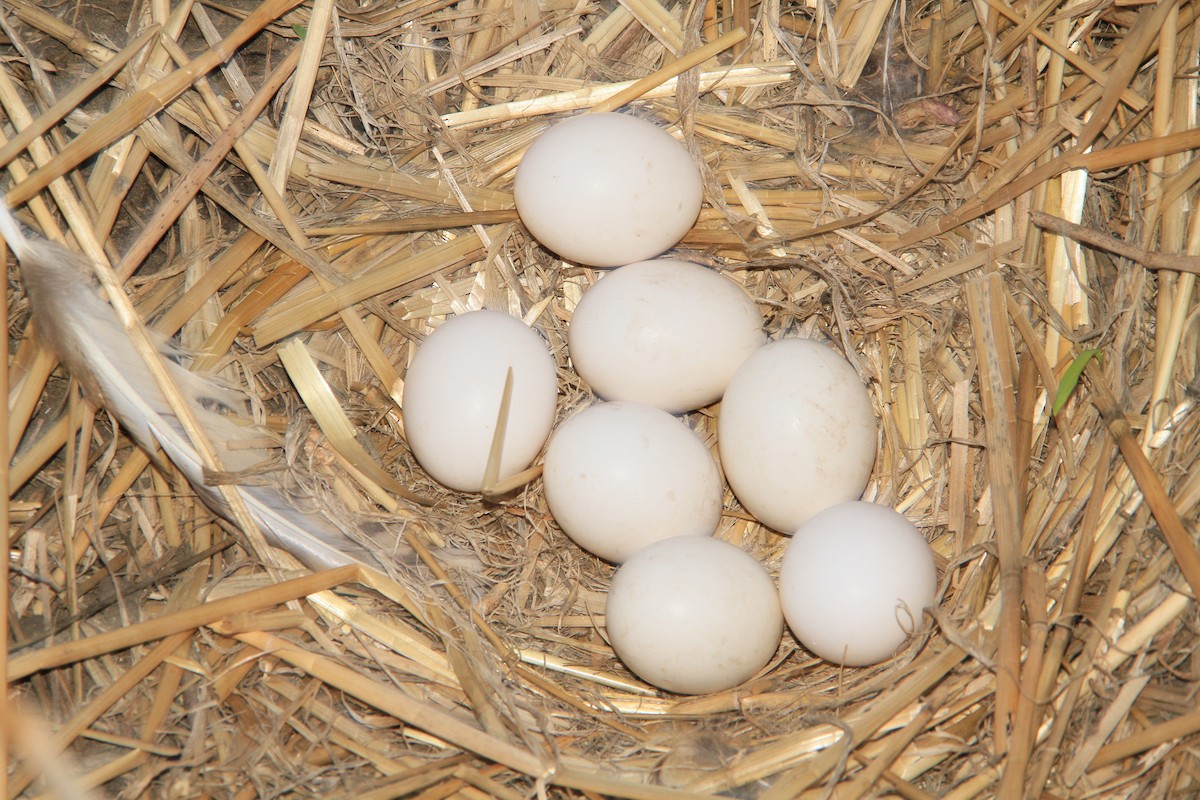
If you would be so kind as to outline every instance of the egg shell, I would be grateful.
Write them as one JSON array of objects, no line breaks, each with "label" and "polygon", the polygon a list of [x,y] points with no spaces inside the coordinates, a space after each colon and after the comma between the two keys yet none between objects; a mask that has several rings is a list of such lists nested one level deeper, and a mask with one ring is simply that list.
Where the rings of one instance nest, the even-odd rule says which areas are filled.
[{"label": "egg shell", "polygon": [[723,483],[718,467],[699,437],[678,419],[664,411],[639,404],[618,402],[593,405],[570,418],[553,432],[547,447],[543,468],[543,486],[547,503],[558,524],[573,541],[600,557],[618,564],[641,548],[659,540],[682,535],[710,536],[716,529],[722,512]]},{"label": "egg shell", "polygon": [[719,454],[727,481],[744,508],[762,523],[782,533],[791,533],[824,507],[860,498],[869,478],[877,447],[877,422],[866,387],[846,359],[826,344],[799,337],[770,342],[751,355],[735,373],[722,400],[718,423]]},{"label": "egg shell", "polygon": [[599,267],[620,266],[659,255],[677,244],[697,219],[704,193],[699,172],[689,152],[663,129],[645,119],[618,113],[583,114],[553,125],[530,145],[518,167],[514,186],[515,204],[523,224],[539,242],[565,260]]},{"label": "egg shell", "polygon": [[529,466],[544,444],[555,418],[557,398],[557,375],[555,363],[543,338],[519,319],[498,311],[479,310],[445,320],[419,347],[405,376],[403,407],[405,429],[412,452],[423,468],[436,480],[449,488],[466,492],[480,492],[508,370],[513,372],[512,396],[500,467],[500,478],[508,477]]},{"label": "egg shell", "polygon": [[638,551],[618,569],[610,584],[606,607],[606,631],[615,652],[627,667],[646,682],[675,693],[698,694],[725,690],[744,682],[761,670],[776,652],[782,636],[783,619],[776,587],[764,566],[748,553],[725,541],[709,537],[682,536],[660,541]]},{"label": "egg shell", "polygon": [[836,505],[817,514],[795,533],[786,550],[780,566],[780,594],[786,621],[800,643],[819,657],[845,666],[865,666],[889,658],[921,623],[923,609],[933,604],[936,593],[937,573],[932,551],[915,526],[895,510],[867,502],[854,501]]},{"label": "egg shell", "polygon": [[627,265],[606,274],[584,292],[572,315],[567,338],[573,367],[602,399],[640,402],[675,413],[697,409],[719,400],[738,367],[765,342],[763,319],[755,304],[742,288],[715,270],[678,259],[660,259]]}]

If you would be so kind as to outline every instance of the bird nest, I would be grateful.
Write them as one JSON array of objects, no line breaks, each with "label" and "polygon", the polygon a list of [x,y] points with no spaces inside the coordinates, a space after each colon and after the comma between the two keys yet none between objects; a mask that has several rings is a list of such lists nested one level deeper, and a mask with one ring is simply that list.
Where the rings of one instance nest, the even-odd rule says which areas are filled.
[{"label": "bird nest", "polygon": [[[213,485],[278,485],[367,536],[382,566],[304,570],[234,513],[218,518],[165,459],[133,446],[107,405],[41,346],[16,264],[9,258],[6,462],[3,755],[7,797],[747,797],[1183,797],[1199,792],[1195,522],[1200,495],[1195,276],[1199,266],[1196,3],[901,4],[710,0],[706,3],[279,0],[8,0],[0,10],[3,187],[23,224],[91,259],[134,333],[147,326],[179,342],[177,360],[243,390],[273,459],[252,474],[210,475]],[[938,600],[906,647],[873,668],[836,667],[811,655],[788,634],[762,673],[727,692],[680,697],[645,684],[621,665],[604,636],[605,591],[615,568],[571,544],[549,514],[538,478],[492,497],[449,492],[426,476],[405,445],[402,391],[406,367],[421,339],[447,317],[484,306],[520,316],[546,334],[559,368],[559,418],[592,400],[571,367],[564,338],[576,301],[602,273],[559,260],[529,237],[513,210],[513,173],[525,149],[553,120],[602,107],[651,119],[683,142],[702,168],[706,199],[698,221],[673,254],[720,269],[754,297],[770,335],[829,340],[866,380],[881,423],[879,454],[864,498],[900,510],[927,538],[939,562]],[[757,524],[728,492],[718,534],[776,570],[788,539]],[[713,449],[719,406],[684,416]]]}]

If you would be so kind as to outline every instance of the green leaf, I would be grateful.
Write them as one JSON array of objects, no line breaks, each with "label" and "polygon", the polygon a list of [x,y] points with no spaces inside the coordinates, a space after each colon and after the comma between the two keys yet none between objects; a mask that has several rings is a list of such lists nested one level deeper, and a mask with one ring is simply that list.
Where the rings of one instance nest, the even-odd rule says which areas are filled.
[{"label": "green leaf", "polygon": [[305,39],[307,35],[308,30],[307,26],[296,24],[295,23],[292,27],[294,31],[300,39]]},{"label": "green leaf", "polygon": [[1088,349],[1081,352],[1071,363],[1066,370],[1060,382],[1056,392],[1052,414],[1057,415],[1066,404],[1078,383],[1087,365],[1093,358],[1102,359],[1101,351],[1097,349]]}]

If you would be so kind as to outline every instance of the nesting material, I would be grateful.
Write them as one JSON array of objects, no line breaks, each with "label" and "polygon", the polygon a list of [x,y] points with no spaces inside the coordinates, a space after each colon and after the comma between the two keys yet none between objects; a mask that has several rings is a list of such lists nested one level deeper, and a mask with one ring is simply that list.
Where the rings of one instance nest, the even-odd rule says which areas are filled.
[{"label": "nesting material", "polygon": [[[110,0],[85,4],[8,0],[0,10],[0,185],[23,226],[100,266],[131,342],[177,341],[179,363],[242,395],[245,451],[203,463],[208,504],[162,453],[140,449],[43,346],[14,258],[7,256],[4,478],[10,549],[2,564],[0,793],[10,797],[710,797],[1188,797],[1200,792],[1195,761],[1200,502],[1197,325],[1200,28],[1194,3],[965,4],[706,2],[407,2]],[[788,632],[764,665],[733,689],[690,695],[662,692],[624,667],[606,635],[605,596],[616,567],[576,546],[555,523],[534,465],[469,494],[437,484],[412,456],[404,413],[405,378],[420,343],[447,320],[486,307],[537,328],[554,358],[558,422],[595,400],[568,358],[571,315],[601,273],[560,259],[531,236],[514,213],[514,174],[527,148],[556,121],[593,110],[649,120],[680,143],[701,173],[705,201],[672,256],[721,272],[754,299],[769,338],[810,337],[838,351],[867,387],[880,429],[864,500],[899,510],[930,545],[938,566],[937,601],[898,652],[871,667],[839,667],[815,657]],[[236,486],[270,489],[332,524],[376,560],[312,573],[264,542],[247,515],[209,509]],[[726,488],[715,538],[743,550],[776,578],[788,538],[759,524]],[[679,416],[715,454],[719,403]]]}]

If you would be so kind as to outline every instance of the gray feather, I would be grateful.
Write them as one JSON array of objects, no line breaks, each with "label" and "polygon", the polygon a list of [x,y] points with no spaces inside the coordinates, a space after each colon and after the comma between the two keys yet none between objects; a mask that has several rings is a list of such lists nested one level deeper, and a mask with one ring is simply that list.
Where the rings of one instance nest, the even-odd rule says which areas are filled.
[{"label": "gray feather", "polygon": [[[84,258],[56,244],[27,238],[7,207],[0,202],[0,233],[17,256],[39,340],[60,358],[94,402],[108,410],[141,448],[153,455],[159,446],[213,511],[230,520],[231,514],[219,490],[207,483],[202,460],[115,312],[99,295],[90,277],[90,266]],[[235,486],[266,539],[315,570],[357,563],[380,567],[374,555],[323,514],[297,509],[281,491],[272,486]],[[224,470],[237,473],[266,459],[266,452],[238,445],[262,434],[256,428],[213,408],[237,408],[236,393],[185,369],[170,356],[178,355],[165,340],[160,345],[160,354],[212,444]]]}]

